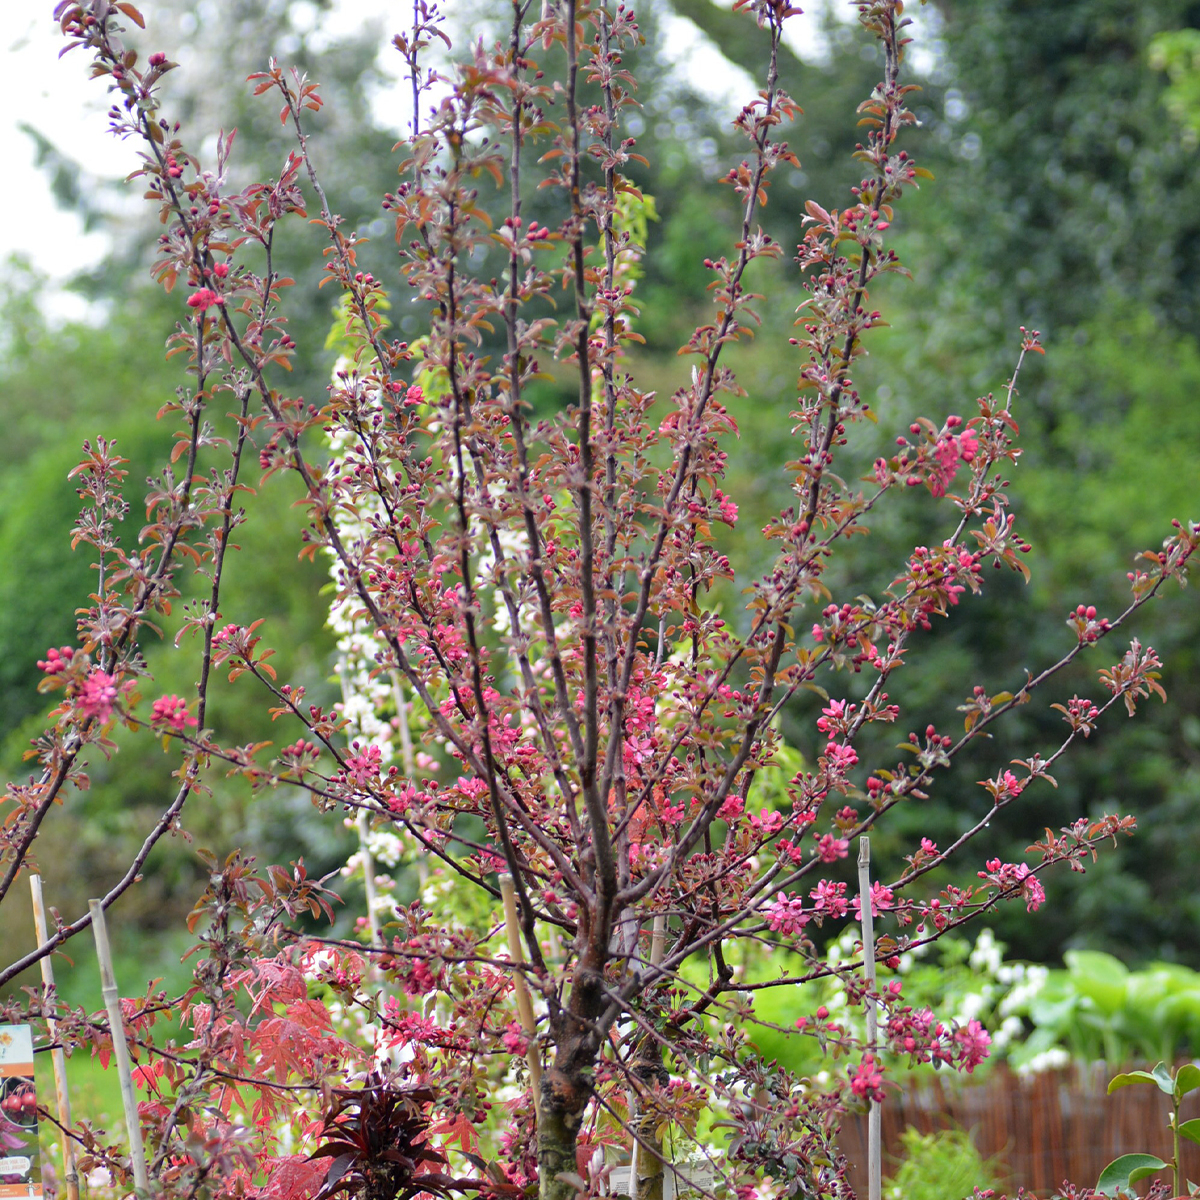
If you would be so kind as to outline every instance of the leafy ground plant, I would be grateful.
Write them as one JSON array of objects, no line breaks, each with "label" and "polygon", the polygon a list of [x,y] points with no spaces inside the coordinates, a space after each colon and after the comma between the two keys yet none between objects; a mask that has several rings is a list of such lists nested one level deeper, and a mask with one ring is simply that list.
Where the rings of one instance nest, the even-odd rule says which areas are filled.
[{"label": "leafy ground plant", "polygon": [[1167,1096],[1170,1105],[1169,1124],[1173,1136],[1174,1150],[1170,1161],[1164,1161],[1153,1155],[1138,1153],[1122,1155],[1105,1168],[1096,1184],[1096,1192],[1113,1197],[1134,1195],[1133,1184],[1168,1169],[1171,1173],[1172,1185],[1171,1196],[1200,1195],[1200,1186],[1182,1179],[1180,1164],[1180,1138],[1200,1143],[1200,1118],[1179,1122],[1179,1109],[1183,1097],[1200,1088],[1200,1068],[1190,1062],[1173,1071],[1160,1061],[1151,1071],[1135,1071],[1114,1075],[1108,1086],[1108,1094],[1126,1086],[1146,1084],[1155,1086]]},{"label": "leafy ground plant", "polygon": [[[1028,861],[975,860],[970,887],[934,876],[1027,789],[1054,786],[1054,764],[1109,716],[1162,692],[1158,656],[1136,638],[1101,662],[1097,694],[1054,705],[1065,727],[1051,745],[990,748],[980,815],[949,845],[915,833],[887,875],[852,888],[849,849],[901,806],[916,814],[951,764],[1007,736],[1006,718],[1073,662],[1111,640],[1168,582],[1182,582],[1200,532],[1178,520],[1137,562],[1126,607],[1106,617],[1084,601],[1070,607],[1062,654],[1035,672],[997,684],[961,681],[963,728],[942,729],[906,711],[899,750],[886,747],[903,710],[889,694],[930,629],[1001,570],[1030,575],[1007,480],[1018,460],[1017,372],[1040,335],[1020,330],[1013,375],[996,393],[896,429],[887,456],[865,453],[865,428],[882,421],[853,383],[866,336],[882,321],[871,291],[902,267],[887,240],[899,200],[926,176],[901,141],[914,120],[903,75],[906,19],[900,0],[855,5],[880,62],[880,81],[859,107],[861,180],[843,210],[809,202],[794,265],[807,291],[791,341],[798,386],[779,433],[796,439],[777,514],[762,532],[775,558],[738,613],[724,612],[713,586],[739,574],[721,546],[739,506],[721,485],[738,430],[721,399],[741,390],[722,355],[757,328],[758,285],[786,255],[758,223],[775,172],[799,163],[782,134],[799,110],[778,82],[780,39],[798,12],[782,0],[736,0],[762,40],[762,87],[733,118],[746,152],[723,175],[741,214],[725,248],[708,251],[713,310],[680,347],[679,387],[668,397],[640,387],[629,369],[646,202],[626,173],[638,152],[622,121],[637,102],[623,56],[640,38],[633,10],[569,1],[511,5],[506,33],[451,67],[429,55],[446,37],[435,5],[419,0],[394,43],[411,83],[411,124],[383,210],[394,223],[400,296],[358,265],[359,238],[330,210],[319,172],[319,84],[272,61],[251,79],[293,140],[276,178],[236,188],[232,131],[199,154],[164,109],[171,58],[130,44],[143,15],[130,3],[62,1],[55,12],[66,39],[113,94],[112,129],[141,147],[140,184],[164,222],[153,274],[182,298],[169,348],[187,375],[160,413],[177,426],[175,452],[151,483],[139,545],[122,545],[124,462],[110,441],[93,439],[74,474],[84,505],[72,535],[98,563],[75,643],[48,649],[38,665],[58,703],[31,753],[36,773],[7,791],[0,903],[30,861],[41,826],[79,789],[119,723],[177,752],[171,790],[142,848],[102,901],[111,906],[222,770],[262,789],[301,788],[327,820],[394,837],[395,856],[424,873],[423,891],[368,908],[357,936],[313,933],[338,898],[300,863],[262,868],[245,852],[205,856],[208,885],[188,923],[198,942],[192,987],[181,997],[148,989],[120,1031],[41,992],[6,1005],[9,1019],[56,1017],[58,1037],[107,1056],[115,1036],[133,1043],[153,1193],[164,1197],[455,1192],[561,1200],[602,1194],[623,1159],[637,1200],[663,1195],[666,1150],[742,1196],[849,1197],[838,1118],[885,1095],[884,1052],[971,1072],[988,1054],[988,1031],[906,1002],[899,978],[877,987],[862,950],[831,968],[819,945],[869,914],[881,922],[872,955],[887,964],[1008,901],[1038,909],[1052,865],[1079,870],[1134,823],[1117,812],[1035,834]],[[300,554],[332,559],[340,614],[357,644],[342,705],[317,705],[277,673],[265,614],[224,611],[224,584],[257,489],[287,471],[303,490]],[[286,390],[294,344],[272,248],[286,222],[308,229],[341,315],[345,359],[319,404]],[[879,1033],[865,1038],[827,1013],[790,1024],[835,1064],[822,1084],[763,1060],[748,1033],[761,992],[803,987],[837,970],[852,1006],[873,1008]],[[884,579],[858,578],[849,546],[875,510],[923,494],[939,536],[902,552]],[[216,674],[261,692],[282,733],[271,742],[220,735],[210,703]],[[139,643],[166,620],[196,664],[196,693],[153,695]],[[814,695],[815,753],[800,761],[782,743],[778,717]],[[5,983],[85,930],[89,918],[64,916],[45,943],[0,969]],[[124,1148],[79,1127],[87,1166],[128,1180]],[[538,418],[528,392],[550,373],[572,380],[572,403]],[[426,325],[418,346],[395,338],[385,314],[407,294]],[[178,604],[188,569],[201,581],[197,598]]]},{"label": "leafy ground plant", "polygon": [[984,1159],[976,1148],[969,1133],[959,1129],[948,1129],[927,1135],[909,1127],[903,1134],[901,1160],[897,1170],[883,1188],[884,1200],[962,1200],[973,1195],[975,1188],[995,1188],[1001,1185],[1003,1173],[997,1161]]}]

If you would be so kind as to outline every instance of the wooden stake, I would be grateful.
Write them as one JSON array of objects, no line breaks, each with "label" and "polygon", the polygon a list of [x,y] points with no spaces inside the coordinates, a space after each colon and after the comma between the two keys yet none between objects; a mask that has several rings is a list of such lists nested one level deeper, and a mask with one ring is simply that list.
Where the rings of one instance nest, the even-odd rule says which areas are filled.
[{"label": "wooden stake", "polygon": [[[665,1199],[667,1185],[664,1179],[664,1163],[661,1157],[656,1157],[648,1151],[649,1163],[642,1162],[641,1141],[645,1138],[657,1140],[654,1136],[654,1122],[637,1116],[635,1112],[631,1111],[633,1130],[630,1159],[628,1193],[632,1200],[638,1200],[639,1195],[661,1196]],[[649,961],[649,967],[657,967],[661,962],[664,954],[667,923],[666,914],[660,913],[655,915],[652,927]],[[651,1051],[643,1034],[639,1047],[637,1061],[641,1062],[644,1051]],[[661,1052],[655,1043],[652,1049],[653,1054],[661,1065]]]},{"label": "wooden stake", "polygon": [[[536,1120],[540,1121],[540,1086],[542,1073],[540,1055],[536,1040],[536,1022],[533,1011],[531,998],[526,979],[521,971],[515,969],[513,973],[515,998],[521,1023],[528,1039],[527,1060],[531,1083]],[[514,964],[524,963],[514,884],[511,875],[502,874],[499,879],[504,909],[509,956]]]},{"label": "wooden stake", "polygon": [[89,904],[101,975],[102,993],[108,1014],[130,1145],[132,1169],[136,1188],[141,1191],[148,1191],[149,1183],[126,1038],[119,993],[115,980],[104,912],[101,899],[90,899]]},{"label": "wooden stake", "polygon": [[[868,987],[873,993],[876,989],[876,969],[870,872],[870,845],[868,837],[862,836],[859,847],[858,868],[864,968]],[[871,1099],[868,1120],[868,1178],[869,1200],[881,1200],[881,1102]],[[874,1054],[878,1038],[878,1016],[875,1002],[869,999],[866,1004],[867,1036]]]},{"label": "wooden stake", "polygon": [[[64,1178],[68,1200],[79,1200],[79,1185],[73,1143],[66,1131],[72,1123],[65,1065],[65,1056],[61,1048],[51,1050],[59,1120],[63,1130],[61,1134]],[[40,875],[31,873],[30,879],[35,927],[39,946],[49,941]],[[55,987],[52,959],[49,954],[41,959],[41,973],[45,991],[48,995]],[[48,1028],[51,1039],[56,1040],[56,1021],[48,1019]]]}]

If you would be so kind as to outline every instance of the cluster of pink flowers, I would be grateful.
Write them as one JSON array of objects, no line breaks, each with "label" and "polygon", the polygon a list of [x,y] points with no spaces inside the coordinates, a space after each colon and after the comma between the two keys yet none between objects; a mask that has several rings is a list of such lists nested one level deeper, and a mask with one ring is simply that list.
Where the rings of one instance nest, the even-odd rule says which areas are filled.
[{"label": "cluster of pink flowers", "polygon": [[986,862],[986,870],[978,873],[979,877],[1006,891],[1018,889],[1026,904],[1028,912],[1035,912],[1046,900],[1043,884],[1025,863],[1005,863],[997,858]]},{"label": "cluster of pink flowers", "polygon": [[991,1036],[979,1021],[973,1019],[949,1032],[929,1009],[916,1011],[909,1007],[892,1009],[886,1028],[889,1044],[893,1052],[907,1054],[916,1061],[952,1064],[969,1073],[990,1055]]},{"label": "cluster of pink flowers", "polygon": [[187,301],[187,305],[198,313],[202,313],[219,302],[219,297],[217,293],[208,287],[203,287],[192,294]]},{"label": "cluster of pink flowers", "polygon": [[[886,911],[894,908],[894,892],[880,881],[874,881],[871,887],[871,911],[873,917],[878,917],[882,911]],[[856,918],[861,921],[861,897],[856,896],[852,903]]]},{"label": "cluster of pink flowers", "polygon": [[854,747],[847,743],[830,742],[826,748],[824,756],[827,769],[832,776],[843,776],[858,763],[858,756]]},{"label": "cluster of pink flowers", "polygon": [[[933,452],[933,463],[928,483],[931,492],[936,498],[944,495],[958,470],[960,462],[972,462],[979,448],[978,436],[973,429],[967,428],[959,436],[948,432],[938,439]],[[958,416],[950,416],[946,422],[947,431],[956,428],[963,423]]]},{"label": "cluster of pink flowers", "polygon": [[750,819],[751,828],[761,837],[769,837],[779,832],[783,826],[785,818],[782,813],[772,809],[764,809],[760,814],[752,815]]},{"label": "cluster of pink flowers", "polygon": [[821,732],[826,734],[830,741],[834,740],[839,734],[844,734],[849,731],[850,721],[856,710],[856,706],[844,700],[831,700],[828,705],[822,711],[822,715],[816,722],[817,729]]},{"label": "cluster of pink flowers", "polygon": [[733,527],[738,519],[738,507],[736,503],[719,489],[715,489],[713,498],[718,508],[720,520]]},{"label": "cluster of pink flowers", "polygon": [[[802,930],[809,920],[815,918],[820,923],[825,918],[844,918],[852,908],[856,918],[861,921],[861,900],[856,895],[851,902],[846,898],[847,886],[846,882],[823,879],[810,892],[811,908],[806,910],[801,896],[790,893],[782,894],[763,910],[771,929],[786,936],[794,936]],[[877,880],[872,886],[871,906],[873,917],[896,907],[893,890]]]},{"label": "cluster of pink flowers", "polygon": [[990,1050],[991,1037],[978,1020],[971,1020],[964,1026],[958,1028],[954,1034],[954,1040],[959,1048],[958,1065],[968,1073],[972,1073],[974,1068],[988,1057]]},{"label": "cluster of pink flowers", "polygon": [[836,918],[844,917],[848,910],[848,903],[845,896],[847,887],[845,882],[826,880],[821,880],[810,894],[816,913]]},{"label": "cluster of pink flowers", "polygon": [[809,920],[809,915],[805,912],[803,900],[800,896],[790,893],[776,898],[764,911],[770,929],[789,938],[800,933]]},{"label": "cluster of pink flowers", "polygon": [[861,1098],[879,1101],[884,1100],[883,1083],[883,1066],[868,1052],[851,1075],[850,1085],[852,1093]]},{"label": "cluster of pink flowers", "polygon": [[382,755],[379,746],[369,746],[364,750],[360,750],[359,743],[355,742],[353,748],[356,752],[346,759],[345,773],[347,781],[353,786],[362,788],[370,785],[378,779],[382,768]]},{"label": "cluster of pink flowers", "polygon": [[159,698],[153,702],[151,718],[153,723],[165,725],[177,731],[182,731],[189,726],[195,726],[199,723],[196,717],[189,715],[187,701],[177,695],[171,694]]},{"label": "cluster of pink flowers", "polygon": [[517,1021],[510,1021],[506,1027],[505,1031],[501,1037],[502,1044],[507,1052],[514,1055],[523,1056],[528,1051],[529,1040],[521,1026]]},{"label": "cluster of pink flowers", "polygon": [[407,976],[404,981],[404,990],[406,995],[412,996],[427,995],[435,991],[438,985],[438,979],[432,972],[424,959],[414,959],[412,963]]},{"label": "cluster of pink flowers", "polygon": [[1018,779],[1010,770],[1006,770],[1003,775],[991,780],[982,781],[984,785],[997,801],[1007,801],[1018,797],[1026,786],[1027,780]]},{"label": "cluster of pink flowers", "polygon": [[740,795],[730,794],[722,804],[717,814],[720,819],[728,823],[736,821],[744,811],[744,800]]},{"label": "cluster of pink flowers", "polygon": [[388,1040],[393,1045],[414,1043],[438,1046],[447,1044],[449,1031],[442,1029],[435,1021],[425,1017],[418,1012],[403,1009],[395,997],[390,996],[384,1001],[383,1014]]},{"label": "cluster of pink flowers", "polygon": [[821,835],[814,831],[813,837],[818,841],[817,854],[821,861],[827,863],[832,863],[847,856],[849,848],[849,841],[845,838],[835,838],[832,834],[828,833]]},{"label": "cluster of pink flowers", "polygon": [[117,681],[115,677],[99,669],[94,669],[87,677],[82,685],[76,701],[76,708],[81,715],[105,721],[110,717],[118,695]]},{"label": "cluster of pink flowers", "polygon": [[679,825],[685,815],[685,809],[682,800],[675,801],[668,799],[659,805],[658,816],[660,823],[672,827]]}]

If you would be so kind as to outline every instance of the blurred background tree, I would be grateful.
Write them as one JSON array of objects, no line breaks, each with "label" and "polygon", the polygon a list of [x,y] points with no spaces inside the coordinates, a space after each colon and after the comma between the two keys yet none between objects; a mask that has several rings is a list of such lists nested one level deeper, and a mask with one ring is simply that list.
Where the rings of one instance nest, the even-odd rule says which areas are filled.
[{"label": "blurred background tree", "polygon": [[[942,681],[1020,676],[1067,645],[1063,619],[1080,601],[1113,611],[1134,551],[1159,539],[1163,515],[1194,516],[1199,508],[1200,232],[1196,48],[1200,6],[1177,0],[943,0],[918,9],[925,51],[913,64],[924,88],[913,154],[938,176],[898,216],[904,250],[918,272],[872,300],[895,319],[857,379],[879,413],[878,444],[862,446],[864,470],[916,406],[970,415],[977,395],[1001,387],[1011,368],[1018,324],[1041,328],[1049,353],[1028,371],[1018,406],[1025,454],[1013,484],[1035,542],[1029,594],[1005,572],[992,591],[928,634],[937,647],[894,699],[933,709],[946,729],[961,719]],[[0,552],[12,567],[0,583],[0,758],[12,778],[44,705],[34,660],[73,637],[72,613],[92,588],[87,558],[68,550],[75,496],[66,474],[84,437],[114,433],[130,464],[130,500],[171,438],[148,422],[180,380],[159,349],[177,321],[181,300],[150,287],[146,270],[158,228],[148,213],[125,210],[41,135],[34,135],[61,202],[111,234],[112,253],[74,286],[90,302],[90,320],[56,326],[45,318],[40,277],[21,260],[6,265],[0,324]],[[1067,947],[1106,949],[1131,962],[1160,957],[1200,966],[1200,896],[1193,865],[1200,853],[1200,612],[1184,598],[1161,601],[1145,634],[1165,659],[1172,705],[1101,734],[1059,774],[1060,791],[1015,805],[991,839],[1006,857],[1070,812],[1123,810],[1138,814],[1140,835],[1102,860],[1103,888],[1058,875],[1037,921],[1007,915],[998,930],[1016,956],[1056,962]],[[396,272],[379,198],[393,186],[402,104],[383,103],[390,30],[370,26],[334,37],[329,1],[156,3],[147,38],[184,60],[176,91],[184,124],[238,129],[234,169],[245,181],[277,172],[287,149],[274,111],[241,91],[212,91],[204,80],[250,75],[274,51],[320,81],[327,104],[314,122],[314,150],[336,211],[373,238],[362,265],[391,283]],[[655,0],[638,17],[648,40],[634,64],[643,105],[631,127],[649,164],[638,181],[656,201],[642,301],[640,370],[669,393],[679,381],[677,350],[706,301],[703,257],[723,253],[729,195],[712,185],[742,154],[728,124],[736,104],[754,91],[741,65],[758,61],[755,25],[705,0]],[[839,207],[856,181],[846,116],[880,70],[832,5],[800,18],[820,31],[821,54],[784,62],[781,83],[805,109],[790,140],[803,166],[774,187],[764,219],[784,247],[799,242],[804,198]],[[265,517],[247,527],[259,542],[230,575],[225,617],[265,610],[281,676],[303,684],[318,704],[336,697],[320,565],[297,564],[298,526],[286,480],[274,477],[254,500]],[[80,797],[73,844],[41,843],[40,855],[53,901],[72,913],[113,874],[161,801],[162,763],[122,752]],[[728,487],[743,511],[734,539],[753,536],[769,514],[763,483],[791,454],[784,437],[795,371],[784,353],[794,306],[767,311],[758,343],[738,346],[730,360],[749,395],[731,407],[742,432]],[[274,861],[304,855],[316,873],[344,862],[346,847],[320,835],[304,800],[282,794],[251,798],[216,777],[212,799],[188,812],[187,833],[220,853],[239,845]],[[199,872],[188,846],[179,840],[156,851],[144,882],[118,906],[127,931],[175,928],[194,900]],[[318,344],[333,315],[299,231],[279,249],[300,345]],[[985,753],[941,783],[918,819],[949,840],[982,810],[981,778],[997,769]],[[865,572],[898,559],[894,547],[941,536],[913,507],[859,543]],[[215,709],[240,740],[272,736],[257,695],[231,688]],[[145,653],[162,689],[187,694],[167,631]],[[799,701],[784,717],[787,739],[804,753],[816,747],[815,707]],[[297,362],[293,390],[319,404],[334,360]],[[459,6],[460,41],[486,33],[503,8],[502,4]],[[788,259],[770,265],[772,295],[800,297]],[[1020,718],[1049,745],[1057,718],[1041,705]],[[1096,693],[1094,663],[1061,684],[1062,695]],[[572,384],[547,382],[533,400],[547,407],[570,402]],[[420,336],[421,311],[392,312],[402,337]],[[1151,458],[1159,467],[1149,488],[1131,468]],[[1024,663],[999,658],[1014,643],[1029,648]],[[15,946],[29,940],[27,929],[3,928]],[[739,618],[739,591],[728,589],[728,613]],[[853,571],[836,582],[850,596],[857,592]],[[895,757],[886,736],[878,748],[883,762]]]}]

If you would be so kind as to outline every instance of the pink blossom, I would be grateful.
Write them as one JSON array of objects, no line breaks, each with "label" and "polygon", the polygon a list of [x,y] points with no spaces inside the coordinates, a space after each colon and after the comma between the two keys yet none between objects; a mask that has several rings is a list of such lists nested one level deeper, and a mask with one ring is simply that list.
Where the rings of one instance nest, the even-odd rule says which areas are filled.
[{"label": "pink blossom", "polygon": [[953,1038],[960,1048],[959,1055],[960,1066],[971,1074],[975,1066],[982,1062],[989,1056],[991,1039],[990,1035],[977,1020],[970,1020],[967,1025],[956,1030]]},{"label": "pink blossom", "polygon": [[858,763],[858,755],[854,748],[848,744],[830,742],[826,748],[825,757],[830,771],[837,774],[844,774]]},{"label": "pink blossom", "polygon": [[851,1090],[857,1096],[881,1102],[884,1098],[883,1085],[883,1066],[877,1062],[872,1054],[867,1053],[851,1077]]},{"label": "pink blossom", "polygon": [[848,905],[845,895],[847,886],[845,882],[836,882],[828,880],[820,880],[816,888],[810,893],[816,911],[834,918],[839,918],[845,916],[848,909]]},{"label": "pink blossom", "polygon": [[780,840],[776,846],[777,851],[781,856],[785,855],[794,863],[798,865],[802,862],[804,857],[802,847],[789,840]]},{"label": "pink blossom", "polygon": [[[379,746],[370,746],[364,751],[355,753],[347,758],[345,767],[347,782],[359,788],[368,786],[379,777],[382,764],[382,755]],[[358,752],[358,742],[353,747]]]},{"label": "pink blossom", "polygon": [[674,802],[668,800],[660,805],[658,815],[661,823],[673,827],[679,824],[683,818],[685,809],[682,801]]},{"label": "pink blossom", "polygon": [[774,810],[764,809],[761,814],[750,816],[751,827],[762,836],[771,836],[779,831],[783,827],[784,819],[782,814]]},{"label": "pink blossom", "polygon": [[83,716],[95,718],[103,722],[109,718],[117,697],[117,687],[115,677],[95,668],[88,676],[82,685],[77,703],[77,709]]},{"label": "pink blossom", "polygon": [[[960,461],[971,463],[979,450],[978,436],[973,429],[967,429],[960,435],[943,435],[934,446],[932,470],[928,482],[932,495],[943,496],[958,470]],[[960,418],[950,417],[947,422],[947,427],[954,427],[961,423]]]},{"label": "pink blossom", "polygon": [[654,740],[650,737],[628,737],[625,744],[625,756],[626,762],[631,762],[636,765],[640,765],[652,759],[655,746]]},{"label": "pink blossom", "polygon": [[791,937],[799,934],[808,921],[809,916],[804,910],[803,900],[800,896],[790,893],[776,898],[764,911],[770,928],[786,937]]},{"label": "pink blossom", "polygon": [[526,1035],[518,1022],[514,1021],[508,1023],[501,1039],[503,1046],[511,1055],[523,1055],[527,1052],[529,1043]]},{"label": "pink blossom", "polygon": [[189,715],[187,703],[182,697],[173,694],[163,696],[153,702],[151,718],[153,723],[164,724],[179,732],[190,726],[196,726],[198,722],[197,718]]},{"label": "pink blossom", "polygon": [[[818,838],[817,853],[822,862],[832,863],[848,855],[849,841],[843,837],[839,839],[828,833]],[[819,836],[814,833],[814,837]]]},{"label": "pink blossom", "polygon": [[719,488],[714,491],[714,500],[717,504],[720,518],[723,522],[731,526],[735,525],[738,517],[738,507],[734,501],[723,493]]},{"label": "pink blossom", "polygon": [[1027,911],[1032,912],[1037,910],[1045,900],[1045,893],[1041,882],[1026,864],[1003,863],[998,857],[986,862],[986,870],[978,872],[979,876],[1005,891],[1019,890],[1019,894],[1026,900]]},{"label": "pink blossom", "polygon": [[744,811],[744,801],[741,796],[736,794],[728,796],[719,809],[717,815],[721,820],[732,823],[741,817]]},{"label": "pink blossom", "polygon": [[844,700],[831,700],[828,706],[822,710],[823,715],[816,721],[817,729],[821,732],[826,733],[831,740],[840,732],[845,732],[847,719],[855,712],[855,705],[849,704]]},{"label": "pink blossom", "polygon": [[418,1012],[402,1010],[395,997],[389,997],[385,1000],[383,1017],[388,1030],[388,1039],[394,1044],[420,1043],[432,1045],[443,1045],[446,1039],[446,1032],[439,1027],[436,1022],[423,1016]]},{"label": "pink blossom", "polygon": [[[871,911],[873,917],[878,917],[882,911],[887,911],[894,907],[894,892],[879,881],[875,881],[872,885],[871,892]],[[852,903],[857,918],[861,921],[861,897],[856,896]]]},{"label": "pink blossom", "polygon": [[226,262],[218,262],[212,269],[213,275],[220,279],[226,278],[229,273],[229,264]]},{"label": "pink blossom", "polygon": [[1043,886],[1037,876],[1029,872],[1024,863],[1020,865],[1026,870],[1022,880],[1022,895],[1027,905],[1027,912],[1034,912],[1044,903],[1046,898]]},{"label": "pink blossom", "polygon": [[219,296],[211,289],[206,287],[198,290],[188,298],[187,305],[197,311],[202,313],[219,302]]}]

